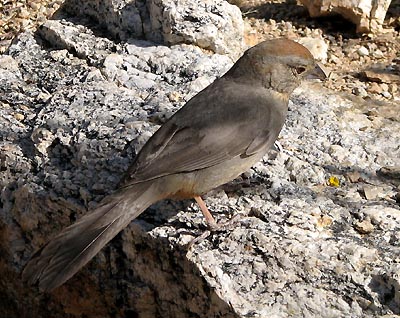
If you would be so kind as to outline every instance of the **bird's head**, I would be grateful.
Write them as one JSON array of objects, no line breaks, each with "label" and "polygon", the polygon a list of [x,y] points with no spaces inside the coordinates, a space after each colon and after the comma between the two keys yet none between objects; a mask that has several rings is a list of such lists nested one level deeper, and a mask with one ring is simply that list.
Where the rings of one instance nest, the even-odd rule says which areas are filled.
[{"label": "bird's head", "polygon": [[300,83],[302,79],[309,77],[324,79],[326,75],[318,65],[309,50],[302,45],[294,41],[284,38],[264,41],[247,50],[239,60],[235,64],[229,72],[230,76],[237,77],[241,80],[251,85],[261,85],[266,88],[275,90],[280,93],[289,95]]}]

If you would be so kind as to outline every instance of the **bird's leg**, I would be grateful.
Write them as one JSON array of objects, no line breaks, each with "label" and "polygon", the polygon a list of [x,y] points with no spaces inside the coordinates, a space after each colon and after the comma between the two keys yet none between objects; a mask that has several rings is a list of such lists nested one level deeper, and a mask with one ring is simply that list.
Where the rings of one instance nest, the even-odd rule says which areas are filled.
[{"label": "bird's leg", "polygon": [[239,214],[235,216],[230,220],[229,221],[222,224],[218,224],[213,217],[206,206],[205,202],[203,200],[200,196],[195,196],[194,198],[199,206],[206,220],[207,226],[208,226],[208,230],[207,230],[199,236],[195,238],[189,243],[188,248],[190,249],[193,245],[198,243],[202,241],[209,236],[212,232],[219,231],[224,231],[230,229],[232,226],[236,224],[237,220],[241,217]]},{"label": "bird's leg", "polygon": [[210,229],[214,229],[218,228],[218,225],[214,218],[207,208],[205,203],[201,197],[199,196],[195,196],[194,198],[199,206],[206,220],[207,225]]},{"label": "bird's leg", "polygon": [[219,224],[217,223],[212,215],[207,208],[205,203],[201,197],[199,196],[195,196],[194,198],[199,206],[206,220],[207,225],[210,231],[224,231],[230,228],[238,222],[236,221],[242,217],[238,214],[225,223]]}]

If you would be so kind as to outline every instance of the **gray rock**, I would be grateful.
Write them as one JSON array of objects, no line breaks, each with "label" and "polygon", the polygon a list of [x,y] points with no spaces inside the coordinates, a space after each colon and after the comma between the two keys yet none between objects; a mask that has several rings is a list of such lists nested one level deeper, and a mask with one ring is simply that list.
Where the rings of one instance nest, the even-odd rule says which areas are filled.
[{"label": "gray rock", "polygon": [[68,0],[64,6],[64,10],[74,15],[89,16],[97,21],[108,30],[113,37],[119,40],[126,40],[133,37],[142,38],[159,43],[171,45],[182,43],[187,43],[222,54],[231,54],[236,57],[242,52],[244,45],[243,41],[244,25],[239,8],[223,0],[203,1],[156,0],[138,1],[129,0],[115,1],[84,1]]},{"label": "gray rock", "polygon": [[[34,317],[130,317],[375,317],[400,314],[399,279],[400,250],[399,237],[398,172],[400,153],[398,142],[400,131],[398,112],[383,113],[382,106],[371,115],[371,103],[359,103],[323,89],[317,84],[304,84],[293,95],[286,124],[279,138],[280,146],[238,179],[209,193],[205,199],[218,220],[222,222],[237,214],[243,216],[232,230],[215,233],[188,250],[186,244],[204,231],[204,222],[197,206],[191,201],[163,201],[153,206],[119,235],[80,272],[62,287],[45,296],[21,284],[18,274],[32,252],[115,189],[120,178],[141,147],[156,129],[189,98],[227,70],[233,61],[225,55],[207,54],[197,47],[184,44],[168,47],[139,39],[118,43],[102,37],[87,24],[66,19],[47,22],[37,34],[23,33],[14,41],[7,54],[0,57],[0,199],[0,281],[2,288],[1,306],[3,317],[16,317],[28,312]],[[367,189],[380,189],[366,199],[363,190]],[[330,177],[338,178],[338,186],[327,186]]]}]

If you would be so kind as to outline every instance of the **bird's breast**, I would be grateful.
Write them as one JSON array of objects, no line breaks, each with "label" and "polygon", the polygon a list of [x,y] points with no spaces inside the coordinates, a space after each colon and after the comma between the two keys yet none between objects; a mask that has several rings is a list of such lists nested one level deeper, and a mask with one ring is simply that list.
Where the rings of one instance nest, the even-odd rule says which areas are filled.
[{"label": "bird's breast", "polygon": [[175,199],[185,199],[204,194],[221,185],[231,181],[247,170],[261,158],[264,154],[257,153],[251,156],[244,158],[239,157],[239,156],[223,162],[217,165],[194,171],[178,173],[163,177],[163,186],[170,193],[169,197]]}]

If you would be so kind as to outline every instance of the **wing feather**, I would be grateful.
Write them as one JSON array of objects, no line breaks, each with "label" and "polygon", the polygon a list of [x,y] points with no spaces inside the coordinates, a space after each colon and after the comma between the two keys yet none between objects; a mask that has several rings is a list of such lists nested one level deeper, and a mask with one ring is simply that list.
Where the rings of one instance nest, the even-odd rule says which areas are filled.
[{"label": "wing feather", "polygon": [[[222,81],[218,81],[194,97],[155,133],[145,145],[130,168],[122,185],[140,182],[175,173],[194,171],[216,165],[238,156],[248,156],[258,151],[263,147],[267,148],[272,145],[277,136],[276,132],[271,133],[271,128],[280,131],[281,124],[274,123],[271,119],[271,113],[273,109],[267,102],[266,96],[256,92],[252,94],[240,94],[245,89],[250,90],[254,88],[237,85],[224,85]],[[223,106],[216,102],[222,99],[216,97],[222,93],[225,97]],[[275,122],[283,121],[283,117]],[[280,126],[276,129],[276,125]]]}]

